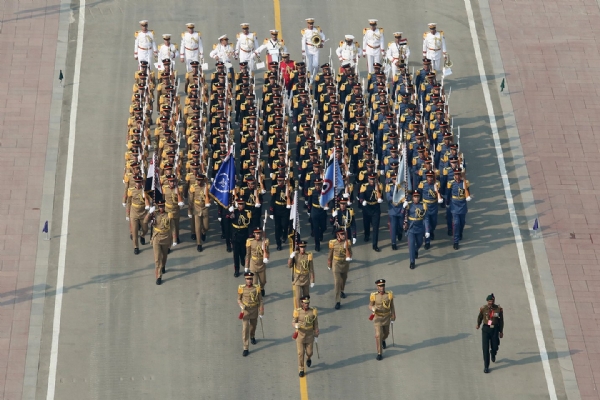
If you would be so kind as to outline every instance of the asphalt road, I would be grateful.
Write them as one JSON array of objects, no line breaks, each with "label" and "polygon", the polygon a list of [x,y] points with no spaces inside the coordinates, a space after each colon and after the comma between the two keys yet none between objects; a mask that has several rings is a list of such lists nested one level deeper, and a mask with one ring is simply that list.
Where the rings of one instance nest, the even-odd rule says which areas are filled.
[{"label": "asphalt road", "polygon": [[[198,254],[189,236],[187,217],[183,219],[183,243],[170,254],[162,287],[154,284],[152,247],[146,245],[139,256],[133,254],[121,201],[125,126],[136,64],[132,56],[133,36],[139,19],[148,19],[157,37],[166,32],[178,38],[186,22],[194,21],[203,36],[206,55],[222,33],[234,38],[241,22],[248,22],[262,40],[275,25],[273,3],[238,0],[194,3],[127,0],[94,2],[87,8],[69,224],[65,289],[62,309],[56,393],[56,399],[232,399],[236,398],[291,399],[300,398],[295,345],[291,338],[292,303],[286,252],[273,249],[268,274],[264,333],[248,358],[242,358],[241,325],[237,317],[236,288],[243,280],[233,278],[232,256],[225,251],[217,222],[213,219],[204,253]],[[455,251],[445,231],[443,213],[431,251],[421,250],[416,270],[410,272],[405,241],[397,252],[391,252],[385,216],[381,216],[380,253],[372,252],[370,243],[362,243],[362,221],[358,221],[359,237],[341,311],[334,310],[333,279],[326,267],[326,251],[314,255],[317,278],[311,301],[320,311],[320,359],[316,359],[307,376],[308,398],[431,398],[462,399],[549,398],[495,154],[463,1],[420,1],[418,8],[387,0],[378,2],[378,11],[370,2],[353,0],[307,0],[300,2],[281,1],[282,35],[294,59],[300,59],[300,33],[306,17],[315,17],[334,47],[348,32],[360,39],[368,18],[378,18],[389,42],[394,31],[401,30],[411,46],[411,67],[420,68],[421,36],[430,21],[446,32],[448,50],[455,65],[446,85],[452,87],[451,108],[455,126],[461,125],[461,143],[467,156],[474,200],[470,204],[462,249]],[[385,278],[396,297],[395,345],[384,352],[384,361],[376,362],[373,326],[368,320],[368,297],[377,278]],[[494,292],[507,320],[504,340],[491,374],[484,375],[479,332],[475,328],[477,312],[490,292]],[[46,398],[58,241],[54,241],[49,275],[37,398]],[[542,300],[538,302],[558,398],[564,397],[564,389]],[[64,125],[58,177],[64,176],[68,123]],[[77,17],[71,27],[68,73],[73,69]],[[485,38],[481,37],[484,65],[491,71]],[[537,273],[532,273],[534,291],[541,298]],[[321,62],[327,61],[328,46],[321,52]],[[59,221],[63,211],[55,209],[54,221]],[[530,261],[533,253],[526,241],[525,249]],[[476,26],[482,30],[475,7]],[[63,190],[59,182],[57,205]]]}]

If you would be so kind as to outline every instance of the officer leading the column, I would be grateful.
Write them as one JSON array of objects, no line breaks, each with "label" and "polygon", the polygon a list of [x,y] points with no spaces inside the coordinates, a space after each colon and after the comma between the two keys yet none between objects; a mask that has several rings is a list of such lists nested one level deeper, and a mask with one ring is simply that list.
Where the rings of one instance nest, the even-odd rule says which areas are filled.
[{"label": "officer leading the column", "polygon": [[489,373],[490,356],[492,362],[496,363],[496,356],[499,346],[501,337],[503,339],[503,330],[504,326],[503,309],[499,305],[495,304],[495,297],[493,293],[486,297],[487,304],[480,308],[477,320],[476,330],[482,326],[482,346],[484,362],[484,373]]}]

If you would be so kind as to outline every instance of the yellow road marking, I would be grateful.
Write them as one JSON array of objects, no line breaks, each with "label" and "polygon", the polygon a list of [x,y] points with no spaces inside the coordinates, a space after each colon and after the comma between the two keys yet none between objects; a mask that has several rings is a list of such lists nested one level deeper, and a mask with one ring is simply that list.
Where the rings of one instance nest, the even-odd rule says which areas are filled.
[{"label": "yellow road marking", "polygon": [[301,400],[308,400],[308,395],[307,380],[306,376],[298,379],[300,379],[300,388]]},{"label": "yellow road marking", "polygon": [[281,21],[280,4],[280,0],[273,0],[274,4],[274,9],[275,25],[275,29],[279,31],[280,33],[280,38],[282,35]]}]

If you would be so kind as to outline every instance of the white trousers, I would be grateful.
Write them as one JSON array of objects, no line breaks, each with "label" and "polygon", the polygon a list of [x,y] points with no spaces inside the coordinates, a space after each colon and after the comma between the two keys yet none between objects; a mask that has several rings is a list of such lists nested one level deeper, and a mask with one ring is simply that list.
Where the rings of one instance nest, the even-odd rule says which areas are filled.
[{"label": "white trousers", "polygon": [[382,53],[378,52],[377,53],[373,55],[367,54],[366,56],[367,58],[368,70],[369,74],[374,72],[374,68],[373,64],[376,63],[381,63],[381,54]]},{"label": "white trousers", "polygon": [[138,49],[138,53],[137,55],[138,59],[138,63],[139,69],[141,69],[140,65],[141,61],[147,61],[148,63],[148,70],[152,69],[153,65],[154,58],[153,57],[153,51],[152,49],[148,50],[144,50]]},{"label": "white trousers", "polygon": [[315,77],[318,72],[319,68],[319,52],[313,53],[306,52],[306,64],[307,70],[310,74],[311,81]]}]

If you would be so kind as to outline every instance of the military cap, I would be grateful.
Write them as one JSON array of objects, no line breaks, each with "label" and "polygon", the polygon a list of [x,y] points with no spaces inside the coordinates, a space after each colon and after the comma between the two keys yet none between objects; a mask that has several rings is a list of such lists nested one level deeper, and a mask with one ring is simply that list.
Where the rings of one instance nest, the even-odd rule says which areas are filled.
[{"label": "military cap", "polygon": [[262,233],[262,229],[260,227],[256,227],[253,231],[255,233]]},{"label": "military cap", "polygon": [[243,204],[245,204],[245,201],[241,198],[240,198],[236,200],[236,202],[238,205]]},{"label": "military cap", "polygon": [[458,173],[462,172],[462,169],[459,167],[457,167],[453,169],[453,171],[454,173]]},{"label": "military cap", "polygon": [[168,181],[174,181],[176,180],[176,176],[172,174],[168,175],[166,177]]},{"label": "military cap", "polygon": [[199,65],[199,61],[191,61],[190,64],[192,66],[197,66]]},{"label": "military cap", "polygon": [[282,181],[285,180],[285,176],[283,175],[278,175],[277,178],[278,181]]},{"label": "military cap", "polygon": [[245,272],[244,275],[246,279],[249,278],[253,277],[254,275],[254,273],[250,272]]},{"label": "military cap", "polygon": [[420,194],[419,190],[416,189],[412,191],[412,196],[420,196]]},{"label": "military cap", "polygon": [[138,175],[137,174],[134,178],[134,180],[137,184],[137,182],[142,182],[143,180],[142,176]]},{"label": "military cap", "polygon": [[301,300],[302,303],[310,303],[310,296],[306,295],[307,296],[302,296],[300,300]]},{"label": "military cap", "polygon": [[160,207],[164,207],[165,205],[165,201],[162,199],[156,201],[156,205]]},{"label": "military cap", "polygon": [[300,241],[299,245],[298,243],[299,247],[306,247],[307,245],[307,241],[303,241],[305,240],[301,241]]},{"label": "military cap", "polygon": [[[243,61],[238,64],[241,66],[247,66],[248,64],[248,62],[247,61]],[[244,74],[244,75],[241,76],[243,77],[249,77],[248,74]]]},{"label": "military cap", "polygon": [[346,232],[346,230],[342,228],[341,228],[337,230],[336,233],[336,234],[340,235],[341,234],[345,234]]},{"label": "military cap", "polygon": [[164,169],[165,170],[169,170],[173,169],[174,165],[171,163],[166,163],[165,162],[163,170]]},{"label": "military cap", "polygon": [[431,170],[426,172],[426,176],[435,176],[434,172]]},{"label": "military cap", "polygon": [[368,175],[368,179],[375,179],[377,178],[377,174],[375,173],[371,173]]},{"label": "military cap", "polygon": [[492,293],[486,297],[486,301],[495,300],[495,297],[493,293]]},{"label": "military cap", "polygon": [[197,179],[205,179],[206,177],[206,175],[205,175],[199,171],[197,171],[195,175]]},{"label": "military cap", "polygon": [[314,181],[315,184],[322,184],[323,182],[324,181],[320,178],[316,178]]},{"label": "military cap", "polygon": [[385,286],[386,281],[384,280],[386,279],[379,279],[375,281],[375,284],[378,286]]},{"label": "military cap", "polygon": [[142,26],[147,26],[148,24],[148,20],[142,20],[138,22],[140,23],[139,24]]},{"label": "military cap", "polygon": [[416,105],[412,104],[409,104],[407,107],[407,109],[412,109],[412,110],[416,109]]}]

